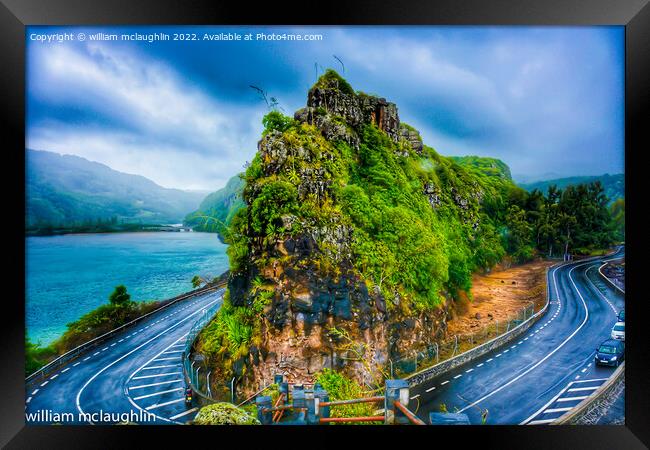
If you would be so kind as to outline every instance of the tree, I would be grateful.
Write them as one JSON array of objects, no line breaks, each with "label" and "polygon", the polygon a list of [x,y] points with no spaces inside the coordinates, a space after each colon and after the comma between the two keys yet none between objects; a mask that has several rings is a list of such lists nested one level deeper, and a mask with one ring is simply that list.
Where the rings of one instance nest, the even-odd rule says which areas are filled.
[{"label": "tree", "polygon": [[127,286],[121,285],[116,286],[114,291],[110,294],[109,299],[110,304],[116,306],[127,306],[131,304],[131,296],[127,292]]}]

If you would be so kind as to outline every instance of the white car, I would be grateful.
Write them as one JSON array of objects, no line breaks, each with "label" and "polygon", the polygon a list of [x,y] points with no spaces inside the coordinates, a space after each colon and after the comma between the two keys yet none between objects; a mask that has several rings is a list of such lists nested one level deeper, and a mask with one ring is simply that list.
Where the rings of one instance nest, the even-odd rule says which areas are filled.
[{"label": "white car", "polygon": [[617,322],[614,326],[611,332],[611,338],[613,339],[625,341],[625,322]]}]

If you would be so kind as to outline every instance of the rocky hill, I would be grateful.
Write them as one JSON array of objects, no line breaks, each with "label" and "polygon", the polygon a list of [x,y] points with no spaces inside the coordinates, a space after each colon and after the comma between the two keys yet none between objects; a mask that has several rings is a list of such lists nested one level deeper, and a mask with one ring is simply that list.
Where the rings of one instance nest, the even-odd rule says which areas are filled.
[{"label": "rocky hill", "polygon": [[207,357],[217,380],[237,376],[250,388],[281,370],[292,381],[307,381],[322,368],[334,368],[369,384],[387,370],[389,357],[425,346],[444,335],[449,311],[460,291],[469,291],[472,272],[490,267],[504,256],[500,219],[509,191],[519,189],[512,184],[507,166],[483,173],[481,166],[495,167],[494,160],[467,166],[442,156],[423,143],[418,131],[401,121],[395,103],[356,91],[334,71],[328,70],[308,92],[307,106],[288,118],[275,110],[264,118],[265,129],[257,153],[245,175],[244,206],[232,219],[229,242],[231,276],[223,308],[200,336],[196,349]]}]

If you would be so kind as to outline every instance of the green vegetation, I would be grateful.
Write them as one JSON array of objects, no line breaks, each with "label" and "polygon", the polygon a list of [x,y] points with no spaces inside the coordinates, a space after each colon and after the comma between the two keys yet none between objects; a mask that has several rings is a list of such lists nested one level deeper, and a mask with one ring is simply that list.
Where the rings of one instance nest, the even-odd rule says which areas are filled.
[{"label": "green vegetation", "polygon": [[184,222],[185,226],[191,226],[195,231],[213,232],[218,233],[223,242],[225,239],[226,230],[237,211],[245,206],[242,197],[244,182],[240,175],[236,175],[229,180],[225,187],[207,196],[200,204],[198,210],[191,213],[186,216]]},{"label": "green vegetation", "polygon": [[203,195],[199,193],[164,188],[144,177],[118,172],[105,165],[89,161],[80,157],[27,149],[26,154],[26,226],[28,230],[51,227],[56,228],[74,228],[92,226],[99,220],[105,223],[117,217],[119,222],[147,224],[175,223],[180,222],[187,213],[195,209]]},{"label": "green vegetation", "polygon": [[66,325],[67,330],[61,337],[48,346],[43,347],[30,341],[26,335],[26,361],[25,366],[26,375],[29,375],[55,358],[84,343],[155,309],[159,306],[159,302],[133,302],[124,285],[118,285],[109,297],[109,302],[84,315],[76,321]]},{"label": "green vegetation", "polygon": [[576,186],[582,184],[589,184],[599,180],[608,199],[610,204],[625,197],[625,174],[615,174],[613,175],[605,174],[600,176],[580,176],[555,179],[534,182],[532,183],[520,184],[520,186],[530,192],[537,190],[543,192],[547,192],[550,186],[553,185],[560,189],[565,189],[569,186]]},{"label": "green vegetation", "polygon": [[[315,376],[315,383],[320,383],[327,392],[331,401],[361,398],[371,396],[367,393],[363,392],[362,388],[355,380],[351,379],[340,373],[329,369],[325,369]],[[348,405],[342,405],[330,407],[330,417],[365,417],[374,415],[374,411],[379,408],[378,404],[372,403],[359,403]]]},{"label": "green vegetation", "polygon": [[259,420],[254,416],[230,403],[223,402],[209,405],[202,407],[197,414],[192,423],[196,425],[260,425]]},{"label": "green vegetation", "polygon": [[[266,116],[264,136],[259,150],[244,174],[243,207],[233,214],[228,231],[230,274],[246,278],[246,285],[233,297],[232,286],[219,313],[200,336],[200,350],[230,377],[235,361],[246,361],[251,347],[260,345],[265,312],[274,298],[276,283],[266,275],[279,267],[297,273],[311,272],[337,281],[343,273],[353,273],[370,289],[381,293],[391,318],[406,318],[437,311],[446,301],[458,298],[460,291],[470,291],[472,272],[488,269],[507,256],[521,263],[543,253],[554,257],[561,251],[584,252],[610,245],[613,237],[607,199],[599,182],[558,190],[552,186],[546,196],[539,191],[528,192],[512,183],[508,167],[498,159],[474,157],[446,158],[427,145],[417,153],[406,140],[392,137],[378,127],[375,120],[350,126],[342,116],[333,116],[321,107],[310,109],[310,115],[322,117],[337,132],[329,140],[314,124],[283,117],[276,109]],[[339,75],[330,70],[313,87],[325,90],[325,96],[337,96],[336,89],[350,95],[355,93]],[[305,258],[279,251],[285,241],[313,238],[315,249]],[[363,102],[371,103],[373,99],[361,97]]]}]

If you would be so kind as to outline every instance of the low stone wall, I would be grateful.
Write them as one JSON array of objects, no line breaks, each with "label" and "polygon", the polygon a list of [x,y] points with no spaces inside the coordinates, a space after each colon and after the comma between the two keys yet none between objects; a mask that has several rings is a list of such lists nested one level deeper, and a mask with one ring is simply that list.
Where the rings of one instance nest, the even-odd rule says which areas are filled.
[{"label": "low stone wall", "polygon": [[593,412],[601,407],[603,403],[607,403],[609,394],[617,389],[620,384],[624,383],[625,363],[623,362],[607,381],[596,390],[587,398],[580,403],[574,408],[563,415],[551,424],[556,425],[571,424],[576,425],[582,423],[582,419],[587,417]]},{"label": "low stone wall", "polygon": [[415,386],[477,358],[503,345],[518,337],[526,331],[544,315],[548,309],[549,303],[547,296],[547,301],[543,308],[521,324],[509,331],[489,341],[463,353],[406,377],[406,379],[411,387]]}]

